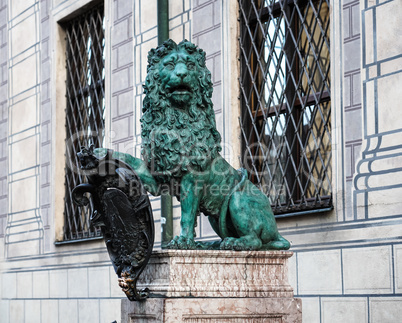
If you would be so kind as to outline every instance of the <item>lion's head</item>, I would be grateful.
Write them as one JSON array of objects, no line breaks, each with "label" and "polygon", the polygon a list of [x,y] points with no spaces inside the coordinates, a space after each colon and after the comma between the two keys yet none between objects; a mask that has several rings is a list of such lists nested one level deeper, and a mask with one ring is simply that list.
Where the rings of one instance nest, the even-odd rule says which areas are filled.
[{"label": "lion's head", "polygon": [[142,127],[142,151],[145,161],[160,180],[166,181],[173,177],[180,177],[190,169],[198,171],[204,170],[212,159],[216,157],[221,150],[220,142],[221,138],[219,133],[216,129],[215,116],[211,99],[212,91],[211,73],[207,68],[205,62],[205,52],[189,41],[185,40],[177,44],[171,40],[167,40],[163,44],[149,52],[148,59],[147,75],[144,87],[143,115],[141,119]]}]

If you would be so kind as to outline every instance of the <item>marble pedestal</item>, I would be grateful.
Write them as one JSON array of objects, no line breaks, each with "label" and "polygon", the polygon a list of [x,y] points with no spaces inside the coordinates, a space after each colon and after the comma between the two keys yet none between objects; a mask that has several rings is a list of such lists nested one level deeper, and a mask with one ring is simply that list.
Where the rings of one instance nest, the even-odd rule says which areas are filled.
[{"label": "marble pedestal", "polygon": [[148,287],[151,291],[150,298],[143,302],[131,302],[126,298],[122,303],[122,323],[143,322],[162,322],[170,323],[187,322],[191,323],[222,322],[234,322],[301,323],[301,300],[293,298],[293,290],[288,281],[287,259],[292,256],[293,252],[275,251],[270,252],[252,251],[248,252],[183,250],[155,251],[149,264],[141,276],[139,287]]}]

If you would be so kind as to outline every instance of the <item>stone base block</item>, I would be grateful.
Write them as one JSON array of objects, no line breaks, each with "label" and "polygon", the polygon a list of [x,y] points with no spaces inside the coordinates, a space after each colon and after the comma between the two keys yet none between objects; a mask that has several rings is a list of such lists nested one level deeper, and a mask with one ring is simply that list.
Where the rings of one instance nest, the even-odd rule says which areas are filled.
[{"label": "stone base block", "polygon": [[196,323],[213,323],[217,322],[228,323],[255,323],[259,322],[270,323],[302,323],[301,299],[287,298],[178,298],[151,298],[144,302],[131,302],[125,299],[122,304],[122,323],[152,323],[160,322],[167,323],[177,323],[181,322]]},{"label": "stone base block", "polygon": [[180,250],[168,250],[164,251],[155,251],[149,263],[140,277],[138,287],[148,287],[151,292],[151,297],[273,297],[277,298],[284,297],[293,297],[293,290],[288,281],[288,274],[287,261],[294,253],[286,251],[267,252],[259,251],[244,251],[240,252],[232,251]]},{"label": "stone base block", "polygon": [[122,323],[149,322],[177,323],[182,322],[196,323],[217,322],[237,322],[294,323],[301,322],[301,299],[293,299],[293,290],[288,281],[287,259],[294,253],[285,251],[265,252],[247,251],[241,252],[223,251],[177,250],[155,251],[150,262],[140,277],[138,288],[148,287],[150,291],[150,298],[143,302],[132,302],[123,299],[122,306]]}]

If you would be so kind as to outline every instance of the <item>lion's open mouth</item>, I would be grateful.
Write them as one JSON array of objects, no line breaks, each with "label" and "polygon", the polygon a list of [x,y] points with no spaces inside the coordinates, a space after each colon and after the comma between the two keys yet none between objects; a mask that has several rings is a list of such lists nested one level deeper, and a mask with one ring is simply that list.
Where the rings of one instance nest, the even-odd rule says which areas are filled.
[{"label": "lion's open mouth", "polygon": [[184,84],[181,84],[170,88],[169,91],[169,93],[173,94],[184,94],[190,92],[191,92],[191,88],[188,86]]}]

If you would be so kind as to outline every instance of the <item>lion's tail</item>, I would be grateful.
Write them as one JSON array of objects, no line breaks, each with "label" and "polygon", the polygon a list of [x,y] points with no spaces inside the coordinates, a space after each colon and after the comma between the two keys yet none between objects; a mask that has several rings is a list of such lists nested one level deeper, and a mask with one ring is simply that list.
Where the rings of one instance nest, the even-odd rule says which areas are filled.
[{"label": "lion's tail", "polygon": [[230,236],[228,231],[227,228],[226,221],[228,205],[231,197],[233,193],[242,189],[247,178],[247,170],[243,168],[241,168],[238,170],[240,174],[241,173],[242,177],[239,183],[232,189],[230,193],[226,196],[221,208],[219,218],[219,229],[221,238],[223,239]]}]

